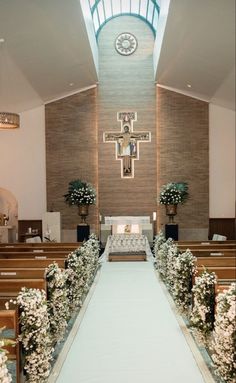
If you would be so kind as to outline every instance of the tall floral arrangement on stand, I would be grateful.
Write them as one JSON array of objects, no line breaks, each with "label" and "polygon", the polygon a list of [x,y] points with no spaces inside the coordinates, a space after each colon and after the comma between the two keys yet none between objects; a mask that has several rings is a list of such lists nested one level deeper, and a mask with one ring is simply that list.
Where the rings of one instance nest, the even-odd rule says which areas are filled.
[{"label": "tall floral arrangement on stand", "polygon": [[213,333],[213,340],[211,345],[213,352],[212,358],[216,369],[216,373],[221,377],[228,383],[232,383],[236,381],[236,365],[235,361],[236,359],[235,350],[236,332],[235,323],[236,301],[236,284],[232,283],[229,289],[222,293],[218,295],[216,300],[217,304],[216,309],[215,325]]},{"label": "tall floral arrangement on stand", "polygon": [[22,343],[23,351],[25,357],[24,370],[27,383],[42,383],[46,382],[51,370],[51,364],[53,349],[51,343],[51,339],[49,335],[49,329],[50,325],[47,307],[46,294],[44,290],[22,288],[15,301],[9,301],[18,304],[20,312],[19,320],[21,328],[21,333],[18,340]]},{"label": "tall floral arrangement on stand", "polygon": [[53,343],[60,342],[64,337],[70,315],[69,308],[69,300],[67,294],[66,284],[67,280],[67,274],[65,270],[61,270],[55,261],[53,264],[49,265],[45,272],[45,276],[47,281],[48,291],[48,308],[50,324],[50,332]]},{"label": "tall floral arrangement on stand", "polygon": [[196,259],[188,248],[183,254],[179,254],[174,265],[174,276],[173,285],[171,289],[172,294],[176,304],[180,312],[188,315],[191,301],[191,297],[192,277],[195,272],[195,261]]},{"label": "tall floral arrangement on stand", "polygon": [[209,341],[209,338],[213,329],[214,319],[214,311],[215,289],[215,285],[217,281],[216,274],[212,272],[205,270],[201,275],[195,278],[195,283],[192,290],[193,298],[193,307],[190,316],[190,324],[195,338],[200,345],[207,345]]},{"label": "tall floral arrangement on stand", "polygon": [[84,205],[88,205],[95,204],[96,202],[96,192],[93,186],[89,183],[88,182],[79,179],[71,181],[70,180],[68,187],[68,191],[64,196],[66,204],[67,203],[70,205],[77,205],[75,206]]}]

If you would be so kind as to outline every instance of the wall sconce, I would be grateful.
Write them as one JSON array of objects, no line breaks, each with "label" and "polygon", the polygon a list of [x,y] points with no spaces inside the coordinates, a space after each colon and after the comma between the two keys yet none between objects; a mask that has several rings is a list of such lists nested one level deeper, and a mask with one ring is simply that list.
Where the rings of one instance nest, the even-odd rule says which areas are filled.
[{"label": "wall sconce", "polygon": [[153,221],[156,221],[157,215],[157,213],[155,212],[153,212]]},{"label": "wall sconce", "polygon": [[101,224],[102,220],[102,216],[103,215],[99,214],[99,221]]}]

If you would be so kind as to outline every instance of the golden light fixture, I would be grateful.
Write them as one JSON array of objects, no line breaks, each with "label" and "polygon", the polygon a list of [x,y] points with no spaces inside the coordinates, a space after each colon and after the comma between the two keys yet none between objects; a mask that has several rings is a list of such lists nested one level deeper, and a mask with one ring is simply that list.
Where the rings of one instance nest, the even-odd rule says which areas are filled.
[{"label": "golden light fixture", "polygon": [[0,112],[0,129],[12,129],[19,128],[20,124],[20,118],[18,114],[7,112]]},{"label": "golden light fixture", "polygon": [[[1,112],[0,110],[0,130],[10,129],[14,129],[19,128],[20,124],[20,117],[18,114],[9,112]],[[2,38],[0,38],[0,47],[4,45],[3,44],[5,40]],[[1,51],[0,53],[2,53]],[[1,67],[0,69],[2,69]],[[1,76],[1,72],[0,74]]]}]

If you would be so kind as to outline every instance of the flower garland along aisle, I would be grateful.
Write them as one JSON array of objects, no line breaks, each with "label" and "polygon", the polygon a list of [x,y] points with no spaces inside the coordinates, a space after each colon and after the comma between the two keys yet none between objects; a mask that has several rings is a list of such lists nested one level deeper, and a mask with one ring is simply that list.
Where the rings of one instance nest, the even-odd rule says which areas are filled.
[{"label": "flower garland along aisle", "polygon": [[76,308],[81,307],[83,298],[94,278],[98,267],[98,261],[100,248],[98,238],[93,234],[91,234],[87,242],[86,242],[78,249],[68,255],[67,262],[67,269],[66,271],[68,276],[67,281],[67,285],[70,309],[72,313]]},{"label": "flower garland along aisle", "polygon": [[175,302],[180,312],[185,315],[189,314],[189,310],[191,302],[191,298],[192,278],[195,272],[195,261],[196,259],[188,248],[184,253],[178,255],[174,264],[173,275],[173,285],[171,289],[172,294]]},{"label": "flower garland along aisle", "polygon": [[235,322],[236,302],[236,284],[232,283],[229,289],[218,295],[216,301],[217,303],[216,310],[215,327],[213,333],[213,341],[211,345],[213,352],[212,358],[215,366],[217,375],[221,377],[228,383],[232,383],[236,381],[235,344],[236,336]]},{"label": "flower garland along aisle", "polygon": [[158,234],[158,235],[155,236],[153,246],[153,251],[154,257],[156,257],[158,252],[159,251],[162,244],[166,242],[166,239],[162,230],[160,230]]},{"label": "flower garland along aisle", "polygon": [[167,287],[171,293],[174,284],[175,276],[175,266],[176,260],[179,254],[179,252],[178,248],[176,244],[172,244],[168,249],[167,258],[167,262],[166,279],[166,283]]},{"label": "flower garland along aisle", "polygon": [[173,240],[170,238],[160,246],[160,248],[157,253],[156,260],[156,266],[158,270],[160,275],[164,282],[166,280],[167,272],[167,260],[168,252],[169,248],[173,245]]},{"label": "flower garland along aisle", "polygon": [[[10,383],[12,382],[12,378],[11,375],[8,370],[7,365],[7,352],[5,349],[1,348],[10,344],[13,344],[14,342],[4,339],[0,339],[0,383]],[[2,331],[2,329],[0,329],[0,334]]]},{"label": "flower garland along aisle", "polygon": [[50,324],[47,308],[46,294],[44,290],[22,288],[15,301],[9,301],[18,305],[20,313],[19,320],[21,330],[21,334],[19,335],[19,339],[22,343],[24,359],[24,364],[25,382],[30,383],[42,383],[46,382],[50,372],[53,349],[51,345],[51,338],[49,334]]},{"label": "flower garland along aisle", "polygon": [[205,270],[201,275],[195,278],[195,284],[192,289],[193,299],[193,307],[190,316],[190,325],[192,329],[193,334],[199,345],[208,346],[210,336],[213,329],[214,321],[214,312],[215,290],[215,285],[217,281],[216,274],[212,272]]},{"label": "flower garland along aisle", "polygon": [[61,270],[55,261],[53,264],[49,265],[45,272],[45,276],[47,281],[48,307],[49,318],[50,322],[50,331],[51,337],[53,344],[61,341],[64,337],[70,315],[69,306],[69,299],[67,293],[66,283],[67,281],[67,274],[65,270]]}]

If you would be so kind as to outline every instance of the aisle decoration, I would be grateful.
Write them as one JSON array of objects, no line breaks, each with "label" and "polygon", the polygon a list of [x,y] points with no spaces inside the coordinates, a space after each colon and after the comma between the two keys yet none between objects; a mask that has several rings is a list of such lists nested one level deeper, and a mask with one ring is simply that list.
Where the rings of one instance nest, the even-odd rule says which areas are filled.
[{"label": "aisle decoration", "polygon": [[50,331],[51,337],[53,344],[61,341],[64,337],[70,315],[69,306],[69,300],[67,294],[66,284],[67,280],[67,274],[65,270],[61,270],[55,262],[49,266],[45,271],[45,276],[47,281],[48,291],[48,309],[50,325]]},{"label": "aisle decoration", "polygon": [[162,230],[160,230],[158,234],[158,235],[155,236],[153,246],[153,252],[155,258],[157,254],[157,253],[160,249],[161,245],[166,242],[166,239],[164,234]]},{"label": "aisle decoration", "polygon": [[78,249],[68,255],[67,262],[67,271],[68,275],[67,282],[69,302],[70,308],[72,311],[77,308],[81,306],[84,294],[87,292],[94,278],[98,266],[98,262],[100,247],[99,242],[95,234],[91,234],[87,242],[86,242]]},{"label": "aisle decoration", "polygon": [[215,289],[215,285],[217,281],[215,273],[205,270],[201,275],[195,278],[195,284],[192,289],[193,299],[193,306],[190,317],[190,326],[191,324],[193,334],[199,345],[207,345],[209,341],[209,338],[213,329],[214,319],[214,311]]},{"label": "aisle decoration", "polygon": [[[13,343],[15,343],[1,338],[0,339],[0,382],[3,383],[10,383],[12,382],[12,378],[11,375],[8,370],[7,365],[7,360],[8,360],[7,356],[7,352],[3,347]],[[0,331],[0,335],[2,331],[2,329],[1,328]]]},{"label": "aisle decoration", "polygon": [[87,225],[86,224],[85,220],[89,213],[88,211],[89,205],[92,205],[96,203],[96,192],[93,186],[89,183],[88,182],[78,179],[73,181],[69,182],[68,191],[64,196],[65,200],[65,202],[72,206],[74,205],[78,206],[78,213],[81,217],[81,224]]},{"label": "aisle decoration", "polygon": [[157,253],[156,260],[157,258],[156,265],[161,277],[164,281],[166,280],[167,270],[167,260],[168,252],[169,248],[173,245],[173,240],[170,238],[160,246],[160,248]]},{"label": "aisle decoration", "polygon": [[213,341],[211,346],[213,351],[212,358],[216,369],[216,373],[221,377],[228,383],[233,383],[236,379],[235,346],[236,334],[235,322],[236,304],[236,284],[232,283],[229,289],[222,293],[218,295],[216,301],[217,303],[216,310],[215,327],[213,333]]},{"label": "aisle decoration", "polygon": [[167,254],[167,263],[166,276],[166,280],[167,288],[171,291],[173,287],[175,278],[175,265],[179,252],[178,248],[176,244],[171,244],[173,245],[169,246]]},{"label": "aisle decoration", "polygon": [[191,297],[192,277],[195,271],[195,261],[196,259],[188,248],[184,253],[178,255],[175,262],[174,267],[173,285],[171,289],[172,294],[176,304],[180,312],[184,314],[188,314],[191,301]]},{"label": "aisle decoration", "polygon": [[21,328],[21,333],[18,338],[22,342],[22,346],[25,359],[24,367],[24,371],[27,383],[42,383],[46,382],[51,370],[51,364],[53,349],[51,345],[51,339],[49,333],[50,323],[47,309],[46,294],[44,290],[22,288],[14,303],[12,300],[10,302],[17,304],[20,312],[19,320]]},{"label": "aisle decoration", "polygon": [[68,187],[68,191],[64,196],[66,204],[67,203],[70,205],[77,205],[75,206],[84,205],[88,205],[95,204],[96,202],[96,192],[93,186],[89,183],[85,181],[79,180],[81,179],[75,179],[77,180],[70,181]]}]

